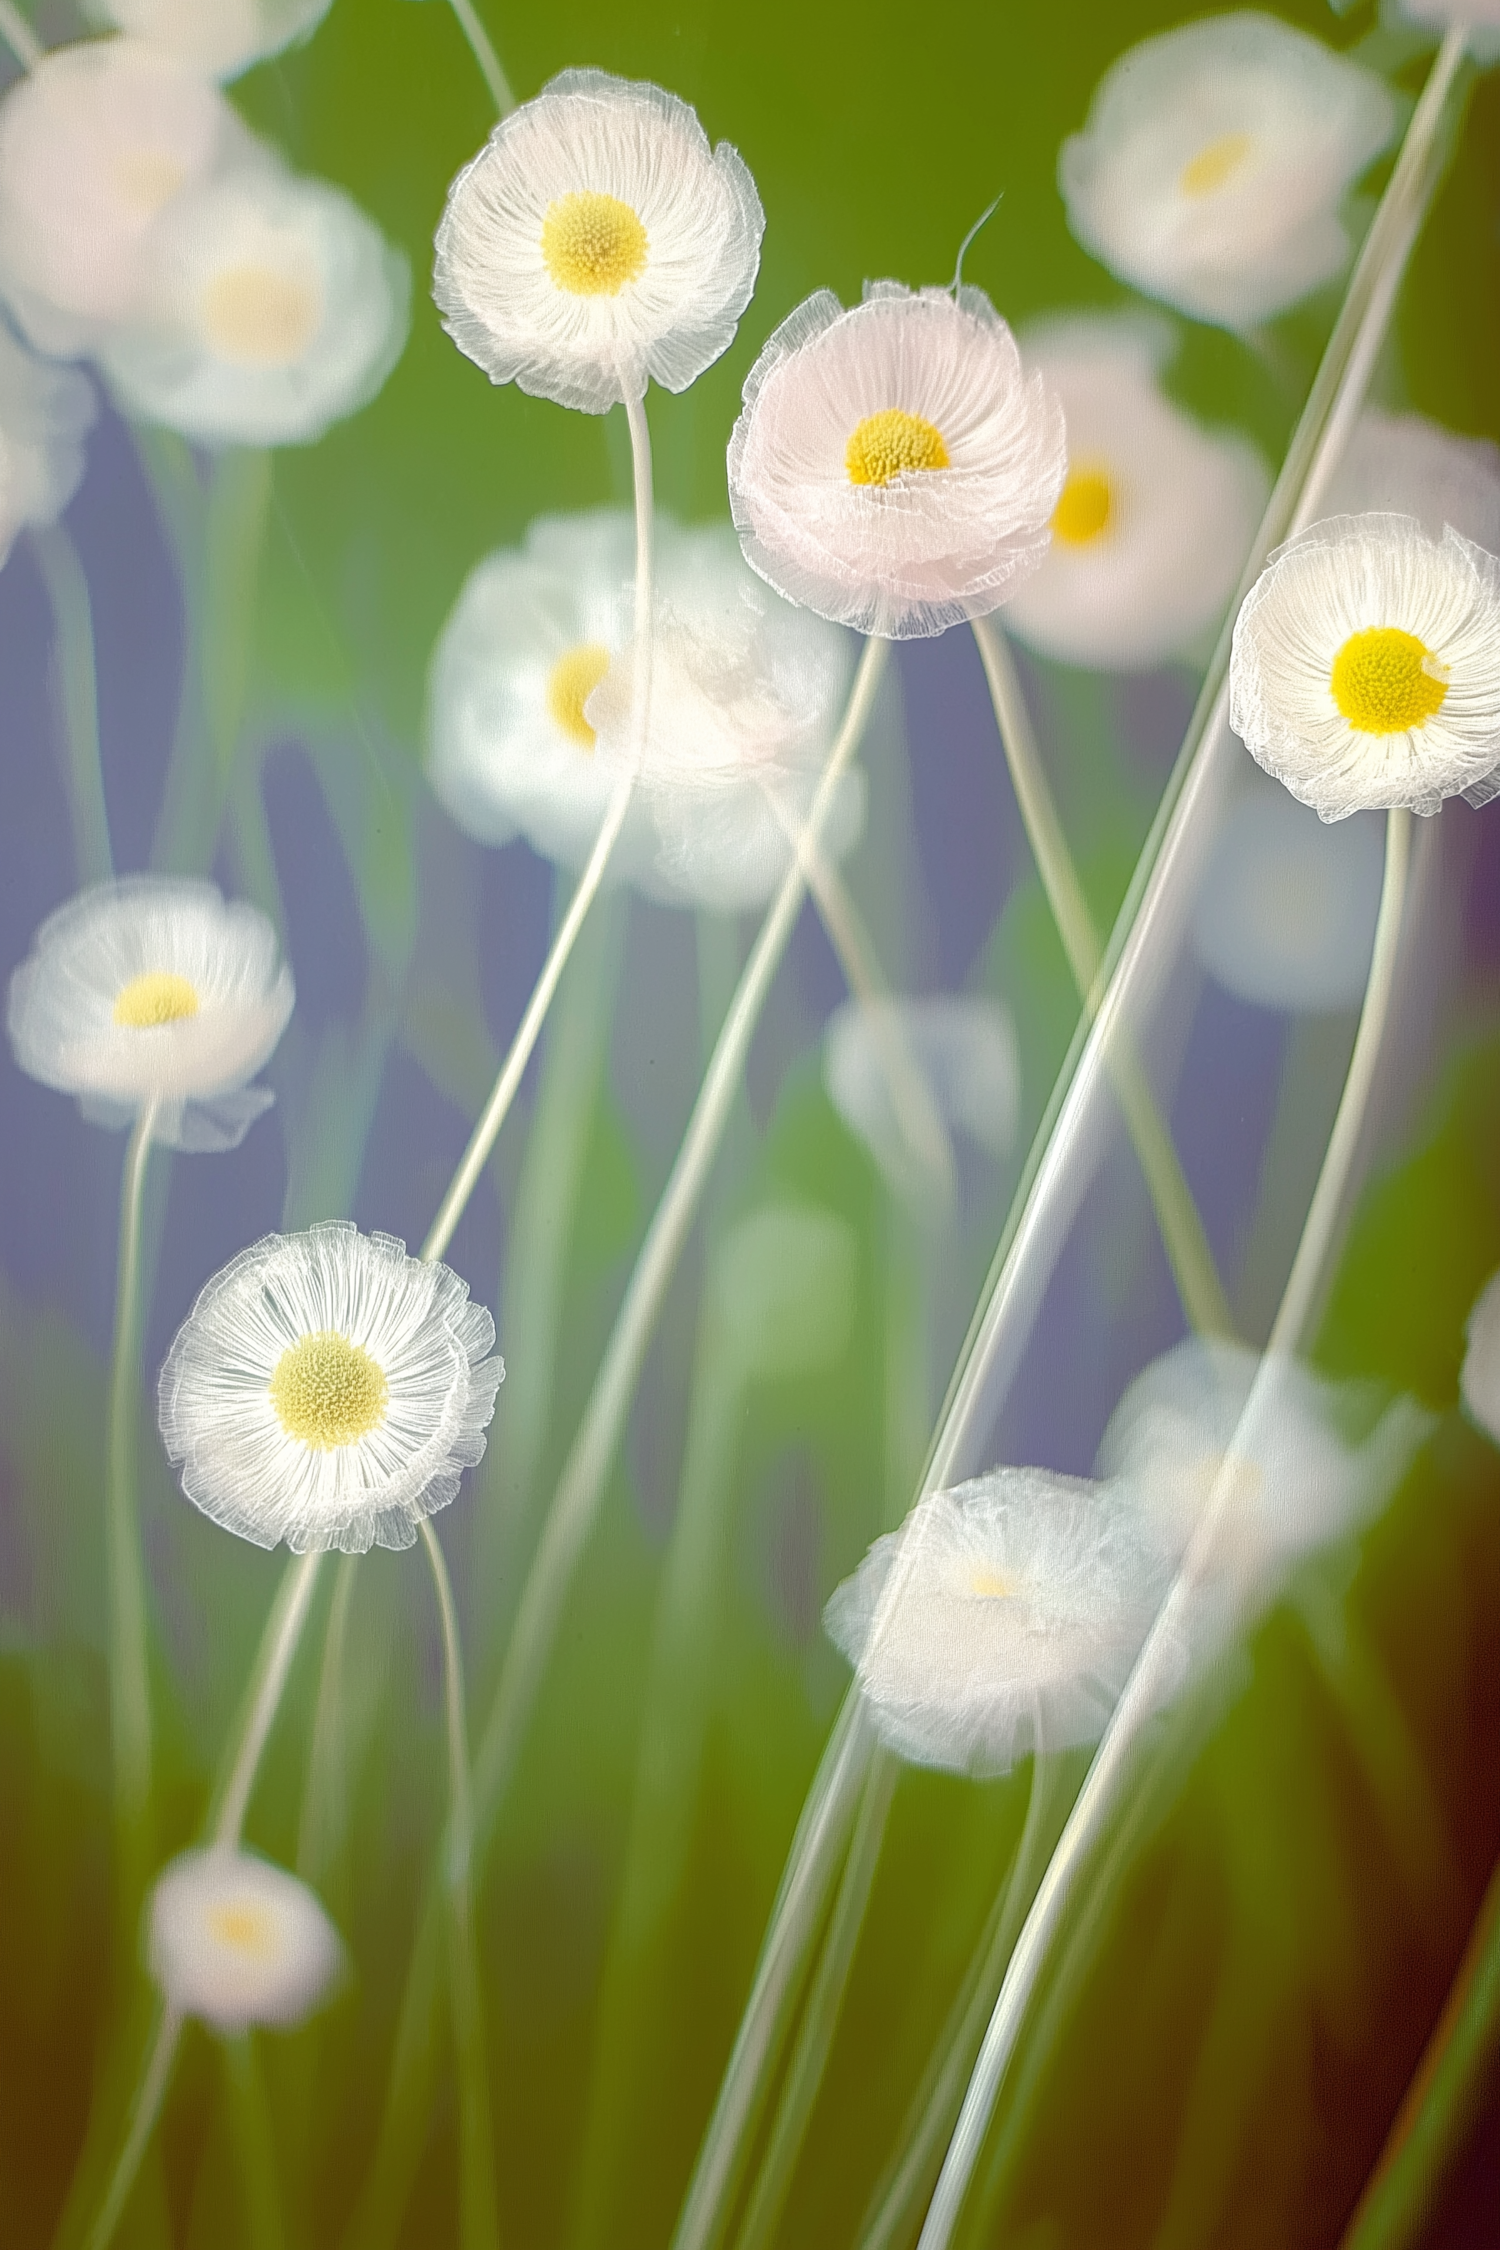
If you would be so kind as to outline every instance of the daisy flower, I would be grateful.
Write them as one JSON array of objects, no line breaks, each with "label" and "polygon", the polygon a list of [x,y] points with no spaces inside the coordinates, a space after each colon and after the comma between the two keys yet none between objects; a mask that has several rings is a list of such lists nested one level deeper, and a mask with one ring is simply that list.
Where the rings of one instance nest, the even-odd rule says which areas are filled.
[{"label": "daisy flower", "polygon": [[740,1375],[767,1380],[810,1374],[836,1365],[846,1351],[854,1319],[858,1265],[857,1241],[850,1225],[830,1210],[807,1202],[779,1202],[762,1207],[737,1223],[720,1243],[714,1260],[713,1299],[716,1317]]},{"label": "daisy flower", "polygon": [[648,379],[681,392],[726,349],[753,291],[765,218],[750,173],[726,142],[712,149],[692,109],[660,88],[592,70],[569,70],[500,122],[487,144],[453,182],[437,235],[433,292],[454,342],[492,379],[591,413],[643,396]]},{"label": "daisy flower", "polygon": [[156,1882],[149,1905],[147,1949],[150,1972],[170,2008],[182,2015],[199,2017],[223,2034],[239,2033],[252,2025],[293,2026],[303,2021],[325,1997],[344,1966],[344,1951],[339,1936],[315,1894],[301,1881],[258,1856],[243,1851],[215,1848],[186,1852],[169,1863]]},{"label": "daisy flower", "polygon": [[1034,1468],[1002,1468],[921,1500],[897,1532],[877,1540],[856,1573],[836,1589],[824,1612],[825,1628],[848,1659],[882,1741],[911,1762],[977,1775],[1002,1775],[1027,1754],[1097,1742],[1166,1590],[1165,1559],[1120,1496],[1101,1486]]},{"label": "daisy flower", "polygon": [[0,564],[5,560],[17,532],[26,524],[42,525],[54,523],[76,491],[84,469],[83,439],[94,419],[95,407],[92,389],[82,374],[35,359],[0,323]]},{"label": "daisy flower", "polygon": [[1404,514],[1418,520],[1431,537],[1440,540],[1447,525],[1492,554],[1500,554],[1500,449],[1488,440],[1460,436],[1416,414],[1393,415],[1369,408],[1360,417],[1329,484],[1325,506],[1329,516],[1375,511]]},{"label": "daisy flower", "polygon": [[152,1138],[188,1150],[230,1149],[274,1098],[270,1091],[247,1083],[270,1057],[291,1014],[295,994],[289,970],[279,960],[275,933],[265,915],[245,902],[226,903],[214,885],[196,880],[140,876],[92,886],[53,913],[37,931],[32,953],[10,980],[7,1027],[19,1066],[42,1083],[77,1097],[85,1115],[102,1124],[121,1125],[152,1104]]},{"label": "daisy flower", "polygon": [[229,164],[264,162],[258,145],[219,91],[187,63],[133,39],[114,38],[56,49],[0,98],[0,292],[37,348],[62,357],[90,350],[130,308],[139,285],[143,253],[154,226],[181,191]]},{"label": "daisy flower", "polygon": [[995,609],[1041,562],[1066,469],[1062,412],[1041,377],[1024,375],[1014,337],[981,290],[909,290],[893,282],[867,283],[862,304],[846,311],[827,290],[807,300],[769,338],[744,387],[744,407],[730,440],[728,470],[733,517],[750,565],[788,598],[867,633],[894,639],[928,636]]},{"label": "daisy flower", "polygon": [[1409,516],[1371,514],[1333,518],[1314,525],[1274,553],[1235,620],[1230,681],[1230,722],[1258,762],[1328,821],[1360,809],[1400,807],[1430,815],[1447,795],[1462,793],[1474,804],[1495,795],[1495,770],[1500,761],[1500,562],[1450,529],[1436,542]]},{"label": "daisy flower", "polygon": [[1022,339],[1026,367],[1040,371],[1064,409],[1069,473],[1053,515],[1051,545],[1041,565],[1006,605],[1006,624],[1033,648],[1072,664],[1121,670],[1146,668],[1178,655],[1219,621],[1231,598],[1270,490],[1268,474],[1252,445],[1237,434],[1205,431],[1164,394],[1157,376],[1172,347],[1168,329],[1130,316],[1064,319]]},{"label": "daisy flower", "polygon": [[119,29],[213,77],[226,78],[308,36],[327,12],[332,0],[101,0],[100,13]]},{"label": "daisy flower", "polygon": [[1308,1012],[1354,1008],[1366,987],[1384,869],[1384,830],[1376,814],[1359,814],[1330,827],[1279,789],[1264,785],[1236,800],[1226,815],[1202,880],[1194,911],[1193,938],[1200,962],[1223,988],[1259,1006]]},{"label": "daisy flower", "polygon": [[1486,1285],[1472,1309],[1466,1329],[1467,1346],[1459,1383],[1463,1402],[1473,1420],[1500,1444],[1500,1273],[1495,1274]]},{"label": "daisy flower", "polygon": [[124,411],[207,445],[309,443],[374,397],[401,353],[408,326],[409,280],[406,262],[350,198],[326,182],[292,176],[270,161],[238,170],[176,199],[152,235],[130,315],[106,337],[97,356]]},{"label": "daisy flower", "polygon": [[440,1262],[411,1259],[400,1241],[336,1221],[293,1236],[270,1235],[241,1253],[205,1285],[173,1344],[158,1381],[162,1439],[189,1499],[216,1523],[266,1548],[284,1539],[292,1551],[410,1546],[420,1521],[453,1501],[464,1469],[480,1461],[503,1370],[490,1313],[469,1301],[467,1285]]},{"label": "daisy flower", "polygon": [[895,1113],[886,1058],[890,1042],[881,1038],[877,1010],[897,1018],[902,1043],[921,1071],[941,1122],[996,1160],[1009,1153],[1019,1118],[1020,1084],[1019,1044],[1008,1012],[996,1002],[980,997],[939,996],[874,1003],[848,1000],[828,1019],[823,1042],[823,1079],[830,1099],[847,1127],[867,1148],[893,1187],[902,1193],[914,1185],[908,1140]]},{"label": "daisy flower", "polygon": [[1340,209],[1348,189],[1393,136],[1397,101],[1378,76],[1272,16],[1247,10],[1193,22],[1140,43],[1119,59],[1099,84],[1084,132],[1064,142],[1058,180],[1074,236],[1119,278],[1197,318],[1235,329],[1251,328],[1283,311],[1341,272],[1352,246]]}]

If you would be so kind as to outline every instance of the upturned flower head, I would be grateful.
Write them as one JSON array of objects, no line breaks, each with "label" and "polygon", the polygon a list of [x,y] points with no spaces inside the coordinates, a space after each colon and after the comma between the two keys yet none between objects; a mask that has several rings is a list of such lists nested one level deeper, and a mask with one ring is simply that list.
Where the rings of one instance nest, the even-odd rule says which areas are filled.
[{"label": "upturned flower head", "polygon": [[147,1947],[150,1973],[171,2009],[200,2018],[222,2033],[235,2034],[253,2025],[296,2026],[322,2002],[344,1967],[344,1947],[320,1902],[307,1886],[274,1864],[242,1850],[215,1848],[184,1852],[164,1869],[150,1896]]},{"label": "upturned flower head", "polygon": [[454,181],[437,234],[433,292],[453,341],[497,383],[516,381],[523,390],[590,413],[644,394],[648,379],[681,392],[726,349],[754,289],[764,217],[752,178],[736,151],[725,142],[712,149],[691,107],[656,86],[587,69],[565,71],[498,124],[486,145]]},{"label": "upturned flower head", "polygon": [[1098,1740],[1167,1587],[1166,1561],[1124,1498],[1104,1487],[1040,1470],[1004,1468],[921,1500],[898,1532],[877,1540],[857,1572],[834,1592],[824,1613],[828,1634],[855,1666],[857,1682],[883,1741],[910,1761],[977,1775],[1004,1773],[1030,1750],[1053,1751]]},{"label": "upturned flower head", "polygon": [[1385,862],[1382,824],[1375,814],[1359,814],[1330,827],[1278,788],[1262,782],[1229,807],[1203,877],[1194,911],[1193,936],[1199,958],[1219,985],[1260,1006],[1308,1012],[1351,1008],[1361,1000],[1367,980]]},{"label": "upturned flower head", "polygon": [[16,533],[25,525],[54,523],[76,491],[84,468],[83,440],[95,417],[93,390],[82,374],[35,359],[0,323],[0,563],[4,562]]},{"label": "upturned flower head", "polygon": [[270,1090],[247,1085],[273,1052],[293,1008],[293,985],[267,917],[246,902],[225,902],[213,884],[180,878],[130,877],[88,888],[49,917],[37,932],[32,953],[10,980],[7,1027],[19,1066],[42,1083],[78,1097],[86,1116],[117,1126],[153,1104],[152,1138],[190,1151],[232,1148],[273,1099]]},{"label": "upturned flower head", "polygon": [[339,1221],[292,1236],[269,1235],[234,1259],[204,1287],[162,1367],[158,1393],[161,1434],[187,1496],[212,1520],[263,1547],[283,1541],[294,1551],[410,1546],[419,1522],[455,1498],[463,1470],[479,1462],[503,1371],[489,1311],[470,1303],[467,1285],[440,1263],[409,1258],[402,1242]]},{"label": "upturned flower head", "polygon": [[1388,512],[1414,517],[1431,537],[1440,541],[1447,526],[1492,554],[1500,554],[1500,449],[1487,440],[1458,435],[1416,414],[1395,415],[1367,408],[1357,423],[1328,487],[1326,506],[1328,515]]},{"label": "upturned flower head", "polygon": [[232,169],[220,179],[177,198],[152,233],[129,315],[104,339],[98,358],[122,407],[136,417],[165,425],[204,445],[308,443],[373,398],[398,358],[408,332],[409,278],[406,262],[347,195],[325,182],[295,177],[270,161]]},{"label": "upturned flower head", "polygon": [[99,15],[118,28],[214,77],[226,78],[308,36],[326,13],[332,0],[96,0]]},{"label": "upturned flower head", "polygon": [[911,291],[893,282],[867,283],[862,304],[847,310],[826,290],[805,301],[768,340],[747,381],[727,460],[734,521],[751,566],[792,601],[865,632],[893,639],[928,636],[995,609],[1040,564],[1066,469],[1063,414],[1040,376],[1025,375],[1011,330],[979,289]]},{"label": "upturned flower head", "polygon": [[1058,177],[1073,234],[1118,277],[1199,319],[1237,329],[1251,327],[1281,312],[1342,271],[1351,245],[1340,210],[1347,190],[1390,140],[1397,121],[1396,101],[1379,77],[1270,15],[1248,10],[1189,23],[1136,45],[1113,65],[1097,88],[1086,128],[1063,145]]},{"label": "upturned flower head", "polygon": [[1438,542],[1408,516],[1373,514],[1324,520],[1277,550],[1241,608],[1234,632],[1230,680],[1230,723],[1259,763],[1328,821],[1358,810],[1399,807],[1430,815],[1447,795],[1462,794],[1476,804],[1494,795],[1500,756],[1500,561],[1449,529]]},{"label": "upturned flower head", "polygon": [[1500,1272],[1490,1278],[1474,1305],[1467,1326],[1467,1347],[1461,1373],[1461,1393],[1464,1405],[1475,1422],[1500,1444]]},{"label": "upturned flower head", "polygon": [[1204,430],[1165,395],[1157,376],[1172,343],[1164,323],[1127,317],[1075,317],[1047,325],[1022,340],[1025,365],[1040,372],[1062,405],[1067,431],[1068,476],[1052,519],[1051,545],[1039,568],[1006,604],[1006,623],[1029,645],[1071,664],[1123,670],[1145,668],[1181,654],[1221,618],[1234,590],[1269,490],[1269,478],[1255,449],[1240,435]]},{"label": "upturned flower head", "polygon": [[882,1035],[881,1015],[894,1024],[902,1047],[920,1071],[942,1126],[998,1159],[1012,1146],[1018,1121],[1020,1094],[1019,1046],[1010,1016],[999,1003],[985,998],[943,995],[919,999],[844,1002],[829,1019],[823,1041],[823,1078],[828,1095],[848,1128],[865,1143],[884,1175],[900,1193],[919,1193],[923,1186],[893,1101],[889,1063],[891,1038]]}]

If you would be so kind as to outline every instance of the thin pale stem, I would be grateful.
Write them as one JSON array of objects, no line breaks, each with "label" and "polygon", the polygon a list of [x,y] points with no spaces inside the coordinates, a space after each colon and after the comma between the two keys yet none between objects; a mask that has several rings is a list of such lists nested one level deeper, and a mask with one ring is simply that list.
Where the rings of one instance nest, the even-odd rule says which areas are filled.
[{"label": "thin pale stem", "polygon": [[109,2250],[163,2105],[182,2027],[182,2015],[165,2007],[159,2013],[123,2143],[94,2223],[86,2238],[85,2250]]},{"label": "thin pale stem", "polygon": [[32,529],[32,544],[52,612],[55,658],[65,744],[75,863],[80,884],[102,882],[114,873],[100,749],[96,663],[91,601],[87,577],[73,540],[61,522]]},{"label": "thin pale stem", "polygon": [[11,49],[16,59],[27,73],[34,70],[43,59],[46,49],[13,0],[0,0],[0,37]]},{"label": "thin pale stem", "polygon": [[245,1721],[210,1830],[214,1848],[229,1851],[238,1849],[256,1777],[305,1623],[324,1556],[320,1550],[293,1557],[287,1566],[265,1627],[247,1700]]},{"label": "thin pale stem", "polygon": [[105,1517],[109,1634],[109,1670],[119,1939],[132,1943],[135,1917],[149,1867],[152,1740],[146,1600],[137,1497],[137,1460],[141,1343],[140,1262],[143,1191],[156,1112],[150,1103],[141,1109],[128,1140],[122,1171],[113,1348],[108,1417]]},{"label": "thin pale stem", "polygon": [[313,1884],[320,1882],[336,1855],[343,1838],[347,1815],[345,1796],[347,1752],[345,1672],[350,1614],[358,1571],[358,1557],[346,1554],[339,1557],[325,1635],[301,1810],[295,1863],[300,1877]]},{"label": "thin pale stem", "polygon": [[245,2223],[247,2250],[282,2250],[285,2238],[277,2182],[275,2135],[254,2033],[248,2030],[223,2039],[222,2050],[228,2092],[231,2131],[240,2177],[240,2207]]},{"label": "thin pale stem", "polygon": [[489,91],[499,117],[504,118],[516,107],[516,101],[494,46],[480,20],[472,0],[451,0],[453,11]]}]

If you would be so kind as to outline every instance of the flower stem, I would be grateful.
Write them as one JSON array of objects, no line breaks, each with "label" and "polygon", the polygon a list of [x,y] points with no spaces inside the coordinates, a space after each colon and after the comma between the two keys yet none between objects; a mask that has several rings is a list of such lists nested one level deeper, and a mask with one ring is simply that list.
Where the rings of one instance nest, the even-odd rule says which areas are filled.
[{"label": "flower stem", "polygon": [[33,71],[44,58],[46,50],[13,0],[0,0],[0,37],[11,49],[16,59],[27,72]]},{"label": "flower stem", "polygon": [[316,1887],[322,1882],[342,1843],[347,1819],[345,1784],[346,1737],[345,1684],[349,1623],[360,1558],[347,1553],[339,1558],[325,1633],[299,1822],[295,1863],[298,1876]]},{"label": "flower stem", "polygon": [[241,2182],[240,2207],[244,2217],[247,2250],[282,2250],[285,2239],[278,2194],[274,2131],[253,2031],[248,2030],[222,2039],[222,2052],[229,2094],[230,2122]]},{"label": "flower stem", "polygon": [[516,101],[494,46],[480,20],[472,0],[450,0],[454,13],[494,102],[498,114],[503,120],[516,106]]},{"label": "flower stem", "polygon": [[182,2017],[177,2011],[163,2006],[158,2012],[155,2029],[132,2108],[126,2135],[93,2226],[86,2237],[85,2250],[109,2250],[163,2104],[182,2027]]},{"label": "flower stem", "polygon": [[218,1797],[216,1813],[211,1816],[211,1841],[214,1849],[237,1851],[257,1773],[307,1617],[323,1558],[322,1550],[293,1556],[287,1565],[267,1619],[246,1699],[244,1720],[237,1749]]},{"label": "flower stem", "polygon": [[140,1260],[143,1189],[156,1111],[150,1102],[141,1109],[127,1143],[122,1172],[113,1346],[108,1415],[105,1529],[110,1704],[116,1853],[117,1940],[127,1949],[133,1945],[135,1922],[149,1867],[152,1740],[146,1599],[137,1499],[137,1459],[141,1345]]},{"label": "flower stem", "polygon": [[73,540],[61,522],[32,529],[32,545],[52,610],[56,669],[63,721],[76,869],[81,885],[107,880],[114,871],[100,753],[96,663],[91,603],[87,577]]}]

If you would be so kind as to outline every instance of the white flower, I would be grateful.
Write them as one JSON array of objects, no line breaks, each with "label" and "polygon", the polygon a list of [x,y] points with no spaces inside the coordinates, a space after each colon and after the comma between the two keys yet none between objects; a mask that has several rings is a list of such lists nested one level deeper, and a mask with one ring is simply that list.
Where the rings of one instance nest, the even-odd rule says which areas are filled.
[{"label": "white flower", "polygon": [[38,930],[31,955],[10,979],[8,1030],[19,1066],[42,1083],[77,1096],[86,1116],[117,1125],[154,1103],[153,1139],[191,1151],[234,1147],[273,1098],[269,1090],[246,1085],[271,1055],[291,1013],[294,995],[290,971],[279,962],[275,933],[265,915],[245,902],[226,903],[212,884],[185,878],[129,877],[88,888],[51,915]]},{"label": "white flower", "polygon": [[999,1003],[982,997],[940,996],[866,1004],[851,998],[833,1012],[823,1034],[823,1078],[830,1099],[851,1132],[864,1142],[882,1171],[899,1193],[917,1188],[909,1142],[893,1105],[888,1058],[892,1043],[876,1019],[881,1012],[893,1023],[902,1047],[921,1071],[940,1121],[998,1160],[1010,1151],[1017,1128],[1020,1096],[1019,1047],[1010,1015]]},{"label": "white flower", "polygon": [[764,217],[751,175],[734,149],[724,142],[712,150],[693,110],[661,88],[591,70],[569,70],[500,122],[487,144],[454,181],[437,234],[433,292],[454,342],[492,378],[589,413],[643,395],[649,377],[673,392],[683,390],[726,349],[754,289]]},{"label": "white flower", "polygon": [[1500,561],[1448,529],[1439,544],[1408,516],[1371,514],[1319,522],[1275,552],[1243,605],[1234,630],[1230,683],[1230,724],[1260,764],[1328,821],[1361,809],[1403,806],[1430,815],[1446,796],[1462,793],[1474,804],[1495,794],[1494,772],[1500,761]]},{"label": "white flower", "polygon": [[1490,1278],[1474,1305],[1467,1326],[1467,1348],[1461,1371],[1460,1385],[1463,1402],[1475,1422],[1500,1444],[1500,1272]]},{"label": "white flower", "polygon": [[240,169],[176,199],[151,237],[131,314],[103,341],[99,359],[125,412],[165,425],[202,444],[278,445],[310,442],[374,397],[402,350],[408,326],[409,278],[405,261],[350,198],[328,183],[294,176],[269,163]]},{"label": "white flower", "polygon": [[1313,1012],[1354,1007],[1365,991],[1383,876],[1384,826],[1375,814],[1359,814],[1330,827],[1282,791],[1263,783],[1230,805],[1205,872],[1194,911],[1194,946],[1204,966],[1224,988],[1260,1006]]},{"label": "white flower", "polygon": [[411,1259],[400,1241],[337,1221],[288,1237],[270,1235],[244,1251],[207,1283],[175,1339],[159,1380],[159,1417],[163,1441],[189,1499],[214,1521],[263,1547],[284,1539],[293,1551],[410,1546],[418,1523],[456,1497],[462,1471],[481,1459],[504,1363],[489,1354],[496,1335],[490,1313],[469,1301],[467,1285],[441,1263]]},{"label": "white flower", "polygon": [[121,31],[134,36],[217,78],[227,77],[309,35],[328,10],[331,0],[97,0],[98,14]]},{"label": "white flower", "polygon": [[339,1936],[313,1891],[293,1876],[256,1855],[239,1850],[214,1848],[186,1852],[169,1863],[154,1885],[149,1908],[148,1957],[151,1974],[170,2007],[232,2035],[252,2025],[295,2026],[318,2006],[343,1968],[344,1952]]},{"label": "white flower", "polygon": [[1163,393],[1157,374],[1171,348],[1171,333],[1157,323],[1126,316],[1064,319],[1022,338],[1025,365],[1041,372],[1064,408],[1069,474],[1052,520],[1052,544],[1039,569],[1006,604],[1006,623],[1029,645],[1071,664],[1126,670],[1153,666],[1182,653],[1221,617],[1230,600],[1269,493],[1269,477],[1254,447],[1240,435],[1204,430]]},{"label": "white flower", "polygon": [[1330,482],[1324,509],[1330,515],[1379,511],[1403,514],[1417,519],[1432,537],[1440,540],[1446,525],[1494,555],[1500,552],[1500,449],[1488,440],[1459,436],[1416,414],[1393,415],[1369,408],[1361,415]]},{"label": "white flower", "polygon": [[1063,415],[1040,376],[1026,377],[1010,330],[979,289],[910,291],[895,282],[867,283],[862,304],[846,311],[827,290],[808,299],[772,334],[749,376],[727,456],[731,506],[748,561],[781,593],[829,618],[890,639],[927,636],[995,609],[1041,561],[1066,468]]},{"label": "white flower", "polygon": [[130,308],[139,285],[142,254],[155,224],[179,193],[228,164],[263,162],[258,145],[218,90],[184,62],[122,37],[56,49],[7,91],[0,103],[0,290],[33,343],[48,353],[70,355],[89,350]]},{"label": "white flower", "polygon": [[25,524],[43,525],[55,522],[77,489],[84,469],[83,439],[95,416],[94,396],[87,379],[72,370],[45,364],[26,351],[0,322],[0,563],[4,562],[16,533]]},{"label": "white flower", "polygon": [[783,1201],[762,1206],[737,1223],[717,1248],[713,1268],[713,1305],[739,1376],[765,1380],[812,1373],[836,1365],[847,1348],[854,1317],[859,1251],[852,1227],[833,1212],[812,1203]]},{"label": "white flower", "polygon": [[1097,88],[1085,131],[1064,142],[1058,177],[1074,235],[1118,277],[1198,318],[1233,328],[1248,328],[1284,310],[1342,271],[1351,246],[1339,209],[1348,188],[1390,140],[1397,122],[1397,102],[1379,77],[1276,18],[1249,10],[1193,22],[1140,43],[1115,62]]},{"label": "white flower", "polygon": [[1166,1589],[1165,1560],[1120,1496],[1101,1486],[1035,1469],[1002,1468],[921,1501],[897,1533],[878,1539],[856,1573],[836,1590],[825,1609],[825,1629],[850,1661],[882,1741],[911,1761],[977,1775],[1003,1774],[1029,1751],[1054,1751],[1098,1740]]}]

